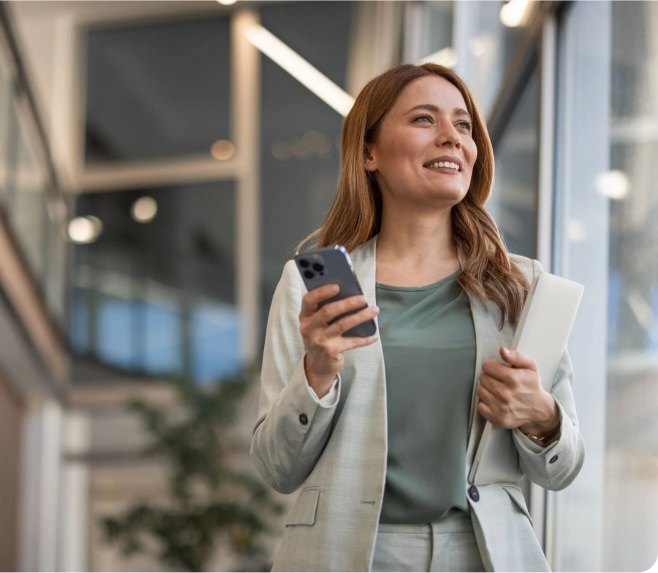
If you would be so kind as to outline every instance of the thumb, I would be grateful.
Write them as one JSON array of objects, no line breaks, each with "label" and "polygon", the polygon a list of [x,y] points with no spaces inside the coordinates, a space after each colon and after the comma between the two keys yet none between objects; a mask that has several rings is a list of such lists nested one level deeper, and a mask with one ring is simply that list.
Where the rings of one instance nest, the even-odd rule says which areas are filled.
[{"label": "thumb", "polygon": [[501,357],[509,364],[514,367],[532,370],[537,370],[537,366],[535,360],[517,351],[508,349],[501,346],[500,351]]}]

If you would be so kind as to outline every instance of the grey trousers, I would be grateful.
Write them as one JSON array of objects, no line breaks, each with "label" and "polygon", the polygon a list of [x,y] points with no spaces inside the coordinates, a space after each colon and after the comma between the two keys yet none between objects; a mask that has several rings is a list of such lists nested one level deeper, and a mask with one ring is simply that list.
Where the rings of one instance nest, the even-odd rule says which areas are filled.
[{"label": "grey trousers", "polygon": [[444,518],[436,523],[412,525],[387,524],[379,523],[371,571],[404,572],[408,571],[425,572],[446,572],[453,571],[484,572],[485,568],[481,559],[472,524],[470,515],[453,507]]}]

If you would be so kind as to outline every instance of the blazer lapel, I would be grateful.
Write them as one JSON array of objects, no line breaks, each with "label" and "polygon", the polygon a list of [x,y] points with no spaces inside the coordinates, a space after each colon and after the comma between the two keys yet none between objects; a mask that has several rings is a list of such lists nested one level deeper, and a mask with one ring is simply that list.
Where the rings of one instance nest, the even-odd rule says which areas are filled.
[{"label": "blazer lapel", "polygon": [[[513,338],[513,332],[507,322],[501,332],[497,327],[497,320],[499,316],[498,308],[491,303],[483,304],[467,291],[473,319],[476,343],[475,375],[472,394],[467,437],[466,474],[468,476],[478,443],[485,425],[486,421],[477,411],[477,406],[479,402],[476,392],[480,384],[479,379],[484,361],[492,359],[500,359],[499,348],[503,345],[510,345]],[[376,250],[378,235],[376,235],[356,248],[350,255],[358,279],[369,306],[376,305]],[[381,339],[371,347],[377,352],[378,370],[385,373]],[[461,269],[465,266],[466,256],[458,247],[458,255]],[[376,316],[375,321],[379,330]]]}]

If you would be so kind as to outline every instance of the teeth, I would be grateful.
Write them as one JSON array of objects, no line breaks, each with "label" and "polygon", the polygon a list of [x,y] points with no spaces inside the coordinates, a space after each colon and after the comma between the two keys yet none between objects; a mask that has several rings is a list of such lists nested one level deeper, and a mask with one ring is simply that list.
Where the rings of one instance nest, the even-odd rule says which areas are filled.
[{"label": "teeth", "polygon": [[436,163],[429,164],[428,167],[433,168],[440,168],[438,167],[446,168],[450,168],[459,171],[459,167],[457,164],[450,162],[434,162]]}]

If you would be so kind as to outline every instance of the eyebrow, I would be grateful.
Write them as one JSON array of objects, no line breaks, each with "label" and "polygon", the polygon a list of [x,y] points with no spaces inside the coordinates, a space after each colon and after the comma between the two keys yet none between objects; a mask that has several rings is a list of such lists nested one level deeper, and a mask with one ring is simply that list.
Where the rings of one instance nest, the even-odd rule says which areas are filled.
[{"label": "eyebrow", "polygon": [[[407,111],[405,115],[410,113],[415,110],[420,109],[424,109],[438,113],[440,108],[432,104],[421,104],[416,106],[415,106]],[[455,108],[453,111],[454,114],[467,117],[471,119],[470,115],[467,110],[460,108]]]}]

